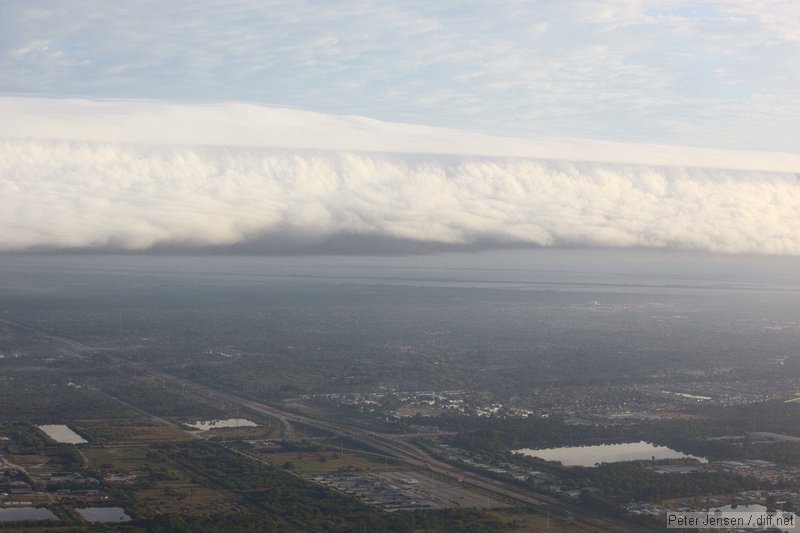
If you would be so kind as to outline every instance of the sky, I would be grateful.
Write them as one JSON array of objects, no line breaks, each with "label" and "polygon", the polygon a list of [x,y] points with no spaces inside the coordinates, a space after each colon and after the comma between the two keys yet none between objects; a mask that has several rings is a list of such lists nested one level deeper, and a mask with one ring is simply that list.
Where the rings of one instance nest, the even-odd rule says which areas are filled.
[{"label": "sky", "polygon": [[796,151],[800,135],[800,8],[794,0],[710,0],[706,1],[552,0],[379,1],[375,0],[271,1],[144,1],[4,0],[0,5],[0,93],[6,95],[199,101],[241,101],[339,114],[362,115],[386,121],[441,126],[512,137],[563,136],[752,150]]},{"label": "sky", "polygon": [[257,243],[263,249],[298,249],[322,242],[390,242],[380,250],[416,243],[428,251],[439,246],[604,246],[673,248],[735,253],[800,254],[800,7],[792,0],[444,1],[132,1],[4,0],[0,10],[0,250],[199,248]]}]

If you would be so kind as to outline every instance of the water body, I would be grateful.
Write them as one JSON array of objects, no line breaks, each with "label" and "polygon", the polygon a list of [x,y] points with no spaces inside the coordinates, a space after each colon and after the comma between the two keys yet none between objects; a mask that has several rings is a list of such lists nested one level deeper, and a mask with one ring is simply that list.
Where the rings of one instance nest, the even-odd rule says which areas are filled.
[{"label": "water body", "polygon": [[76,510],[87,522],[96,523],[114,523],[131,521],[133,519],[126,514],[123,508],[119,507],[90,507],[92,508],[76,509]]},{"label": "water body", "polygon": [[767,507],[763,505],[757,504],[753,504],[739,505],[733,504],[719,507],[709,508],[707,512],[714,512],[718,511],[723,512],[749,512],[756,513],[767,512]]},{"label": "water body", "polygon": [[222,428],[243,427],[257,427],[258,425],[250,420],[238,418],[231,418],[229,419],[198,421],[184,424],[187,426],[203,431]]},{"label": "water body", "polygon": [[40,521],[41,520],[58,520],[58,518],[51,510],[44,508],[31,508],[24,507],[22,508],[18,508],[0,509],[0,522],[32,520]]},{"label": "water body", "polygon": [[37,427],[53,440],[59,443],[76,444],[87,443],[88,441],[84,439],[67,426],[65,425],[59,424],[57,425],[38,425]]},{"label": "water body", "polygon": [[610,463],[626,461],[658,459],[672,459],[687,458],[696,459],[702,462],[707,462],[706,459],[685,454],[664,446],[659,446],[642,441],[629,443],[540,449],[520,449],[513,452],[524,455],[543,459],[547,461],[558,461],[567,466],[577,466],[592,467],[599,463]]}]

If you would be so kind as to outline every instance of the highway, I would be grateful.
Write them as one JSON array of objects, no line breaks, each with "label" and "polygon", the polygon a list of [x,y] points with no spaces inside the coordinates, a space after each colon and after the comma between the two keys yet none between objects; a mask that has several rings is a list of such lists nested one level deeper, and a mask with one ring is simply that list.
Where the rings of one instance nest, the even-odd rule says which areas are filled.
[{"label": "highway", "polygon": [[[573,517],[575,522],[600,531],[663,531],[658,528],[629,523],[612,517],[600,516],[574,504],[566,503],[552,496],[527,491],[509,482],[493,479],[436,459],[430,453],[404,441],[405,435],[372,432],[346,424],[321,419],[297,413],[245,397],[239,393],[199,383],[136,363],[131,363],[118,356],[108,356],[117,365],[129,365],[138,372],[172,385],[177,389],[188,390],[201,397],[217,400],[244,408],[279,421],[283,427],[283,438],[293,438],[293,425],[303,425],[340,437],[363,443],[394,461],[406,464],[414,468],[426,470],[484,494],[489,494],[500,500],[549,510],[550,514]],[[58,342],[74,351],[77,358],[82,359],[98,350],[74,340],[51,334],[38,328],[5,319],[0,319],[3,324],[24,329]],[[152,416],[127,402],[123,402],[135,411]],[[161,420],[171,426],[175,423]]]},{"label": "highway", "polygon": [[483,494],[489,494],[500,500],[549,510],[552,515],[571,516],[577,522],[602,531],[612,527],[614,531],[662,531],[658,528],[650,528],[638,523],[634,525],[606,516],[599,517],[578,505],[566,503],[552,496],[532,493],[524,490],[514,484],[489,478],[438,460],[429,453],[400,439],[404,436],[373,432],[340,423],[323,420],[299,414],[244,397],[236,393],[187,380],[161,371],[139,368],[160,379],[188,389],[198,394],[243,407],[257,413],[280,420],[285,425],[300,424],[352,440],[362,442],[395,461],[432,472],[437,475],[471,488]]}]

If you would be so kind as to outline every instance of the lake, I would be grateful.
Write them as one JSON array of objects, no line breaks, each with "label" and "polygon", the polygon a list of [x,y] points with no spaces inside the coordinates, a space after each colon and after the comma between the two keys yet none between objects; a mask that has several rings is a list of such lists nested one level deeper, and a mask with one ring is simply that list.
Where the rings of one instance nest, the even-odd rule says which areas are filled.
[{"label": "lake", "polygon": [[37,427],[53,440],[59,443],[76,444],[87,443],[88,441],[83,438],[68,427],[68,426],[60,424],[51,424],[47,425],[38,425]]},{"label": "lake", "polygon": [[703,463],[708,462],[703,458],[690,456],[664,446],[660,446],[640,441],[630,443],[567,447],[540,449],[523,449],[515,450],[514,453],[540,458],[547,461],[558,461],[567,466],[579,466],[590,467],[603,462],[609,463],[625,461],[660,459],[678,459],[685,458],[696,459]]},{"label": "lake", "polygon": [[762,513],[767,512],[767,507],[763,505],[757,504],[743,504],[739,505],[734,504],[717,507],[708,508],[707,512],[713,513],[717,511],[726,512],[739,512],[758,513]]},{"label": "lake", "polygon": [[0,509],[0,522],[31,520],[58,520],[58,517],[51,511],[45,508],[16,508]]},{"label": "lake", "polygon": [[257,427],[258,425],[250,420],[238,418],[231,418],[229,419],[211,420],[191,422],[192,423],[185,423],[186,426],[203,431],[222,428],[245,427]]},{"label": "lake", "polygon": [[133,519],[125,513],[123,508],[119,507],[89,507],[91,508],[77,509],[76,510],[87,522],[96,523],[114,523],[131,521]]}]

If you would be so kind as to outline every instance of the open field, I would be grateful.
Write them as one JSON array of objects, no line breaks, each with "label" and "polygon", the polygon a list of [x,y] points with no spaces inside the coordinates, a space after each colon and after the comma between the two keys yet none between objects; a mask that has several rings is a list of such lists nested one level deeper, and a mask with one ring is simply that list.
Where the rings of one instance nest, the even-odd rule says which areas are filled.
[{"label": "open field", "polygon": [[80,434],[87,436],[92,443],[108,446],[121,445],[135,445],[162,442],[173,442],[186,440],[190,438],[186,433],[172,427],[156,423],[146,419],[122,420],[77,420],[72,424]]},{"label": "open field", "polygon": [[97,469],[102,473],[109,471],[125,471],[135,475],[144,475],[152,469],[158,467],[163,461],[161,454],[154,450],[139,446],[110,446],[106,447],[87,448],[81,451],[89,462],[93,469]]},{"label": "open field", "polygon": [[[514,533],[541,533],[549,531],[556,532],[587,533],[593,533],[599,530],[595,527],[580,523],[574,520],[562,517],[554,514],[538,513],[522,509],[510,509],[506,510],[495,510],[487,512],[498,519],[504,524],[513,528]],[[611,523],[608,527],[614,527]]]},{"label": "open field", "polygon": [[400,467],[392,461],[385,461],[374,457],[359,455],[347,452],[343,454],[337,451],[324,449],[316,452],[297,451],[273,452],[256,452],[251,454],[277,467],[282,467],[288,464],[288,469],[300,475],[313,475],[344,471],[383,471],[387,469],[393,470]]},{"label": "open field", "polygon": [[178,513],[184,515],[206,515],[214,513],[226,514],[241,511],[244,507],[237,495],[229,491],[214,489],[195,482],[180,480],[172,481],[158,481],[150,488],[135,490],[133,497],[142,517],[147,517],[163,514]]}]

